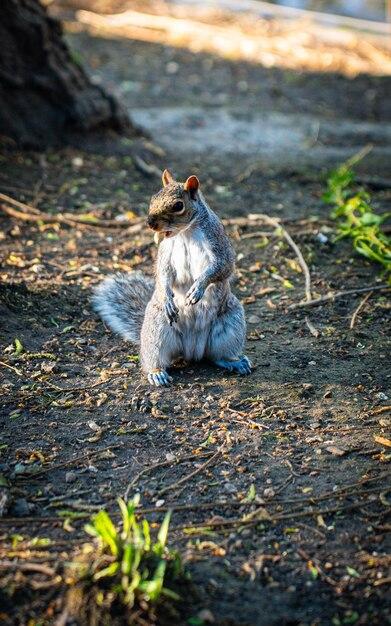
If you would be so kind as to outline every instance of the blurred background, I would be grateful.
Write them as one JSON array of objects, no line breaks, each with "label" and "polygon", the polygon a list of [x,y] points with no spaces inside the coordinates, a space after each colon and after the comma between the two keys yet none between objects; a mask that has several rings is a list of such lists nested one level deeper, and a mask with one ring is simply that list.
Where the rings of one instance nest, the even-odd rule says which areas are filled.
[{"label": "blurred background", "polygon": [[133,122],[148,132],[163,148],[173,152],[173,159],[191,156],[193,163],[203,154],[209,159],[229,154],[234,168],[238,152],[246,163],[266,157],[268,164],[290,166],[298,164],[316,166],[342,160],[368,142],[375,146],[365,164],[374,171],[385,170],[389,159],[390,120],[390,91],[388,77],[391,73],[390,3],[382,0],[290,0],[272,3],[254,0],[202,0],[53,0],[47,4],[51,13],[63,21],[74,58],[87,68],[94,82],[114,94],[125,106]]}]

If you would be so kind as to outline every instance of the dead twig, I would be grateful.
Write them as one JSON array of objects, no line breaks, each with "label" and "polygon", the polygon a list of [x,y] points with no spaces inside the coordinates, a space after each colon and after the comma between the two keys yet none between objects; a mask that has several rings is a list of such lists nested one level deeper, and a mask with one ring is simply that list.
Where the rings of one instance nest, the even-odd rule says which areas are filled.
[{"label": "dead twig", "polygon": [[368,300],[371,296],[373,292],[374,291],[369,291],[364,297],[361,301],[358,306],[354,311],[351,318],[349,327],[351,331],[354,328],[357,317],[360,312]]},{"label": "dead twig", "polygon": [[281,225],[280,221],[265,214],[257,214],[257,219],[263,221],[277,229],[281,230],[282,235],[293,250],[297,257],[299,264],[302,269],[305,279],[305,291],[306,301],[308,302],[312,300],[311,287],[311,279],[309,269],[307,264],[300,249],[294,241],[286,229]]},{"label": "dead twig", "polygon": [[215,454],[204,463],[197,468],[188,475],[183,477],[177,481],[160,490],[158,495],[160,496],[188,481],[196,475],[204,471],[220,456],[222,452],[222,448],[219,448]]},{"label": "dead twig", "polygon": [[[130,490],[134,487],[141,477],[150,472],[156,469],[163,467],[174,466],[180,463],[188,461],[194,461],[195,455],[191,454],[180,457],[176,457],[173,461],[162,461],[146,467],[141,470],[133,479],[128,485],[125,491],[124,495],[124,499],[127,500],[129,496]],[[200,455],[201,458],[206,456],[210,456],[213,454],[210,452]]]},{"label": "dead twig", "polygon": [[319,561],[319,560],[313,557],[311,558],[306,551],[299,547],[297,550],[297,554],[306,561],[307,565],[312,564],[314,565],[321,579],[328,583],[333,587],[336,587],[339,583],[324,573]]},{"label": "dead twig", "polygon": [[139,155],[133,155],[133,159],[135,167],[144,174],[149,177],[156,177],[161,178],[162,174],[162,170],[160,170],[155,164],[151,164],[144,161]]},{"label": "dead twig", "polygon": [[40,476],[48,472],[52,471],[87,460],[91,457],[95,456],[108,451],[109,450],[118,449],[124,446],[121,444],[117,444],[115,445],[110,445],[100,449],[93,451],[87,453],[73,459],[68,459],[67,461],[46,467],[45,467],[38,471],[25,476],[21,475],[21,478],[28,478],[30,480]]},{"label": "dead twig", "polygon": [[[43,212],[28,204],[19,201],[5,194],[0,193],[0,200],[8,204],[0,204],[0,209],[6,214],[17,219],[24,221],[33,222],[60,223],[75,227],[96,228],[96,227],[105,228],[130,228],[132,232],[137,232],[143,228],[144,218],[137,218],[131,221],[127,220],[123,221],[118,220],[107,220],[86,216],[79,216],[67,213],[60,213],[53,215]],[[6,205],[9,204],[13,205],[16,209]]]},{"label": "dead twig", "polygon": [[11,370],[19,376],[23,376],[23,374],[20,370],[15,367],[8,364],[2,361],[0,361],[0,366],[4,367]]},{"label": "dead twig", "polygon": [[319,335],[320,334],[318,329],[315,328],[309,319],[307,315],[305,318],[305,322],[311,334],[312,335],[317,338]]},{"label": "dead twig", "polygon": [[368,287],[360,288],[348,290],[341,291],[326,295],[312,300],[312,299],[305,302],[296,303],[292,304],[288,307],[291,310],[299,308],[311,307],[320,305],[327,302],[332,301],[340,297],[351,295],[355,295],[360,293],[364,293],[370,291],[376,291],[389,290],[391,289],[390,285],[385,284]]},{"label": "dead twig", "polygon": [[36,563],[30,563],[6,560],[0,560],[0,569],[12,570],[27,571],[40,573],[52,577],[55,575],[55,570],[45,565]]},{"label": "dead twig", "polygon": [[[361,508],[367,503],[361,502],[356,502],[343,506],[337,506],[324,509],[302,510],[288,512],[288,513],[272,515],[266,520],[274,523],[282,521],[306,517],[326,516],[331,514],[344,512]],[[201,531],[204,529],[213,528],[255,525],[259,523],[260,519],[233,518],[226,520],[220,520],[210,519],[212,520],[191,524],[184,524],[171,527],[171,531],[196,529]]]}]

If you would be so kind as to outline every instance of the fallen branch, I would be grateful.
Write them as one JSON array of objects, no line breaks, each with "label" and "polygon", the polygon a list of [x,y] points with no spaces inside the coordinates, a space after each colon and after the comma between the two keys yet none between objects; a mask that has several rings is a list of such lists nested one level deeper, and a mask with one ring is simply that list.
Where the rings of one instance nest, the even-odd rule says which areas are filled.
[{"label": "fallen branch", "polygon": [[359,313],[362,309],[368,300],[371,296],[373,292],[374,291],[370,291],[364,297],[361,301],[358,306],[353,313],[350,323],[350,331],[354,328],[357,317]]},{"label": "fallen branch", "polygon": [[[152,465],[150,465],[142,469],[132,480],[128,485],[124,494],[124,498],[125,502],[128,499],[130,491],[134,487],[141,477],[150,472],[161,467],[174,466],[182,462],[190,461],[194,461],[195,455],[191,454],[192,455],[186,455],[181,457],[177,457],[171,461],[161,461]],[[202,457],[211,456],[211,452],[200,455]]]},{"label": "fallen branch", "polygon": [[160,496],[188,481],[196,475],[202,472],[214,462],[222,452],[221,447],[215,454],[204,463],[189,474],[183,477],[177,481],[171,484],[159,491],[158,495]]},{"label": "fallen branch", "polygon": [[129,232],[137,232],[143,229],[144,222],[144,218],[137,218],[131,221],[127,220],[125,221],[109,220],[79,216],[67,213],[61,213],[53,215],[43,212],[28,204],[23,203],[5,194],[0,193],[0,200],[17,208],[13,208],[4,204],[0,204],[0,208],[3,212],[11,217],[24,221],[31,222],[60,223],[72,226],[91,228],[129,228]]},{"label": "fallen branch", "polygon": [[19,376],[23,376],[23,374],[20,370],[15,367],[8,364],[2,361],[0,361],[0,366],[4,367],[12,371],[18,375]]},{"label": "fallen branch", "polygon": [[[316,517],[322,514],[322,517],[336,513],[345,512],[361,508],[367,503],[363,502],[356,502],[342,506],[338,506],[322,509],[304,510],[294,511],[286,513],[273,515],[269,516],[267,520],[272,523],[277,523],[281,521],[306,517]],[[201,533],[203,529],[245,526],[252,526],[256,525],[261,521],[266,521],[263,515],[262,519],[241,517],[239,518],[233,518],[226,520],[215,520],[213,517],[211,520],[192,524],[183,524],[171,527],[170,531],[187,530],[199,530]]]},{"label": "fallen branch", "polygon": [[305,278],[305,291],[306,301],[308,302],[312,300],[311,287],[311,279],[309,270],[306,261],[305,261],[301,251],[288,232],[281,224],[278,220],[269,216],[265,214],[257,214],[257,218],[264,221],[275,228],[280,229],[283,236],[295,253]]},{"label": "fallen branch", "polygon": [[337,292],[311,300],[304,302],[297,303],[291,304],[288,308],[291,310],[299,308],[311,307],[320,305],[327,302],[333,301],[337,298],[349,295],[355,295],[360,293],[364,293],[370,291],[378,291],[387,290],[391,289],[391,285],[384,284],[382,285],[377,285],[369,287],[346,290]]},{"label": "fallen branch", "polygon": [[149,177],[156,177],[161,178],[162,174],[162,170],[161,170],[154,164],[148,163],[139,156],[134,154],[133,158],[135,167],[142,173]]},{"label": "fallen branch", "polygon": [[317,330],[306,315],[305,320],[305,322],[311,334],[312,335],[317,338],[319,335],[320,334],[318,328]]},{"label": "fallen branch", "polygon": [[48,472],[54,471],[72,465],[80,463],[98,455],[112,450],[121,448],[124,446],[121,444],[114,444],[95,450],[74,458],[65,461],[57,464],[51,465],[44,467],[36,472],[34,472],[27,474],[21,474],[18,478],[24,479],[28,478],[29,480],[34,479],[43,475]]},{"label": "fallen branch", "polygon": [[53,577],[56,573],[54,569],[42,564],[36,563],[21,563],[17,561],[5,560],[0,560],[0,569],[26,571],[40,573],[47,576]]}]

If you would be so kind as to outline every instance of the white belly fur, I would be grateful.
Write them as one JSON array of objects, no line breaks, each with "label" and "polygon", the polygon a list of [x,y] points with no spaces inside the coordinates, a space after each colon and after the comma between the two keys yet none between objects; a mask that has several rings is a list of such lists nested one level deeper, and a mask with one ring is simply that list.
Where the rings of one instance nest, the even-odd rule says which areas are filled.
[{"label": "white belly fur", "polygon": [[179,319],[176,326],[180,334],[183,348],[183,355],[186,360],[198,360],[203,359],[212,321],[217,317],[217,299],[213,296],[216,286],[211,284],[207,289],[202,299],[196,305],[187,305],[185,300],[187,292],[193,284],[210,265],[210,257],[208,246],[202,233],[195,229],[189,238],[186,233],[180,234],[172,239],[171,263],[176,275],[173,287],[175,303],[179,310]]}]

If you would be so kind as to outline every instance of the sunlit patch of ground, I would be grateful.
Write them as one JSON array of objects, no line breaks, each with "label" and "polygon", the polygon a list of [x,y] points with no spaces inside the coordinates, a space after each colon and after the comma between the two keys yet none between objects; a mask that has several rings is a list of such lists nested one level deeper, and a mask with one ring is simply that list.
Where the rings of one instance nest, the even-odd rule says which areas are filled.
[{"label": "sunlit patch of ground", "polygon": [[[254,12],[239,11],[239,4],[236,12],[226,9],[187,3],[162,4],[149,2],[146,7],[148,12],[141,12],[139,3],[134,11],[134,3],[121,3],[121,12],[109,14],[110,5],[104,4],[104,13],[99,13],[99,4],[92,4],[92,10],[79,9],[75,15],[77,23],[71,28],[85,27],[93,35],[126,38],[154,43],[162,43],[189,49],[193,52],[206,52],[216,54],[224,58],[259,64],[265,67],[279,67],[304,71],[339,72],[348,76],[366,73],[377,75],[391,74],[391,50],[386,23],[383,28],[384,33],[376,37],[371,33],[346,29],[342,25],[325,25],[315,22],[307,12],[302,19],[285,20],[281,17],[264,19]],[[75,4],[83,7],[87,3],[81,2]]]}]

